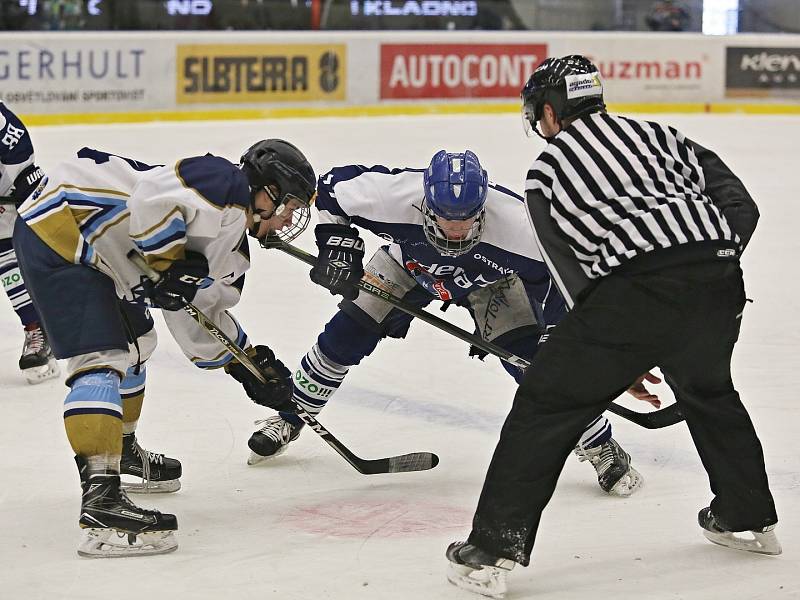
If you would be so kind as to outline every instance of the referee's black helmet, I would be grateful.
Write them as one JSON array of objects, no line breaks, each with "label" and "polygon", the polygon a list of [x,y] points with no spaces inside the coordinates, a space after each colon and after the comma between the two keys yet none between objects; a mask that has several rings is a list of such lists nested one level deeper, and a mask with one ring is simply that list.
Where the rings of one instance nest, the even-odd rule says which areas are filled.
[{"label": "referee's black helmet", "polygon": [[550,103],[559,122],[564,119],[578,117],[586,114],[605,110],[603,95],[603,86],[598,69],[589,59],[581,55],[570,55],[560,58],[549,58],[542,62],[530,77],[521,93],[523,116],[528,125],[536,132],[537,122],[542,118],[544,103]]}]

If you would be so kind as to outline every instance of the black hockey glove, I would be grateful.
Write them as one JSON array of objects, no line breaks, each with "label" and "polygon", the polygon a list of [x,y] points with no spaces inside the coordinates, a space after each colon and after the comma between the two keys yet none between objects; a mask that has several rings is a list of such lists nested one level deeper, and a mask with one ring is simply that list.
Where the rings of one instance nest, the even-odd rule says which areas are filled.
[{"label": "black hockey glove", "polygon": [[207,259],[200,253],[187,251],[184,259],[175,261],[170,267],[161,274],[161,278],[156,282],[145,282],[145,290],[154,305],[165,310],[176,311],[185,307],[188,303],[192,302],[198,290],[206,284],[209,271]]},{"label": "black hockey glove", "polygon": [[268,347],[261,344],[251,349],[248,353],[251,357],[252,361],[263,373],[267,380],[264,384],[243,365],[235,360],[226,365],[225,371],[235,379],[241,383],[246,393],[256,404],[284,412],[295,412],[296,407],[292,399],[292,378],[291,373],[285,365],[275,357],[274,352]]},{"label": "black hockey glove", "polygon": [[312,281],[328,289],[333,295],[340,294],[346,299],[353,300],[357,297],[359,291],[356,286],[364,275],[363,265],[364,249],[364,243],[355,228],[349,226],[337,224],[318,224],[315,229],[316,242],[319,249],[319,254],[315,265],[310,272],[310,277]]}]

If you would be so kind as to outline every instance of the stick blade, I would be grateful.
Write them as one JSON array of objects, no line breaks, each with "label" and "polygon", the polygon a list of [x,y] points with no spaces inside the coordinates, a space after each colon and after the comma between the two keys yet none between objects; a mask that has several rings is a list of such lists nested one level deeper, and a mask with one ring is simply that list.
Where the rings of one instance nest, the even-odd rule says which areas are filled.
[{"label": "stick blade", "polygon": [[674,425],[684,420],[680,406],[676,403],[662,409],[645,413],[638,412],[613,403],[608,408],[609,411],[647,429],[658,429]]},{"label": "stick blade", "polygon": [[407,472],[429,470],[434,468],[439,464],[439,459],[436,454],[428,452],[417,452],[389,458],[390,472]]},{"label": "stick blade", "polygon": [[363,474],[378,474],[410,472],[429,470],[437,466],[439,462],[439,458],[436,454],[428,452],[416,452],[387,458],[372,460],[362,460],[353,465]]}]

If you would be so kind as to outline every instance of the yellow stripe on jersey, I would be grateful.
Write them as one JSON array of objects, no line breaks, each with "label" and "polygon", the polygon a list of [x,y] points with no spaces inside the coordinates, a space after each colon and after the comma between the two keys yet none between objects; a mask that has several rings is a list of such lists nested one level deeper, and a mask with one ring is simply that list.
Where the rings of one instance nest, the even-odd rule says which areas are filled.
[{"label": "yellow stripe on jersey", "polygon": [[153,253],[144,255],[145,260],[148,265],[149,266],[157,271],[162,272],[169,268],[175,261],[185,259],[185,246],[181,244],[168,249],[166,251],[159,253]]},{"label": "yellow stripe on jersey", "polygon": [[34,222],[27,223],[40,239],[69,263],[73,263],[79,261],[83,238],[70,208],[68,204],[64,203]]}]

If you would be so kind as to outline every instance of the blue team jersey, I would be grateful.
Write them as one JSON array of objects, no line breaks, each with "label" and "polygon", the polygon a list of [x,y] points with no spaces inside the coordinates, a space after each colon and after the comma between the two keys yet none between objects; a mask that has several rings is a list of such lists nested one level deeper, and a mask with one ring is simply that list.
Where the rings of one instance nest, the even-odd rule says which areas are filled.
[{"label": "blue team jersey", "polygon": [[34,162],[34,152],[30,137],[24,125],[16,115],[0,101],[0,196],[8,196],[15,185],[15,181],[22,172]]},{"label": "blue team jersey", "polygon": [[336,167],[319,179],[316,205],[322,222],[350,223],[370,231],[389,242],[387,251],[399,263],[432,295],[442,300],[458,301],[480,287],[484,287],[512,274],[518,275],[524,284],[534,306],[542,310],[544,322],[550,324],[557,322],[565,312],[563,300],[553,285],[536,243],[523,199],[506,188],[490,183],[486,204],[486,218],[481,241],[469,251],[458,257],[442,256],[426,239],[422,224],[423,178],[424,169],[389,169],[381,164],[370,168],[360,165]]}]

